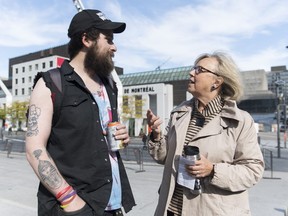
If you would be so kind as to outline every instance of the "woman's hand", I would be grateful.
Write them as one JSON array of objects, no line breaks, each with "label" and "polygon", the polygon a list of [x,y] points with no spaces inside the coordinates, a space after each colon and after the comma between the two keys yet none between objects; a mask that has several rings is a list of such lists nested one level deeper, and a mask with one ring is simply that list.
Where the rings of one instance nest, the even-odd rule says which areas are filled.
[{"label": "woman's hand", "polygon": [[160,118],[161,117],[156,116],[149,108],[147,111],[146,117],[147,115],[147,121],[148,125],[151,129],[153,134],[153,138],[156,139],[160,139],[161,129],[161,127],[160,127],[163,122]]},{"label": "woman's hand", "polygon": [[213,163],[210,162],[207,158],[202,155],[201,154],[201,159],[196,161],[195,160],[195,165],[186,165],[186,169],[189,174],[196,176],[194,177],[201,178],[206,177],[212,175],[214,171]]}]

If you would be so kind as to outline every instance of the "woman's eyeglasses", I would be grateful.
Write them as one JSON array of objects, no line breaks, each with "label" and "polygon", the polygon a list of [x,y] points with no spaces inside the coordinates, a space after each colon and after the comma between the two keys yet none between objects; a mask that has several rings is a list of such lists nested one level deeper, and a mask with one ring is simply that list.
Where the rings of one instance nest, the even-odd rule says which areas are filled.
[{"label": "woman's eyeglasses", "polygon": [[221,76],[220,75],[205,68],[201,66],[195,66],[194,65],[193,70],[195,70],[195,74],[197,75],[201,73],[211,73],[217,76]]}]

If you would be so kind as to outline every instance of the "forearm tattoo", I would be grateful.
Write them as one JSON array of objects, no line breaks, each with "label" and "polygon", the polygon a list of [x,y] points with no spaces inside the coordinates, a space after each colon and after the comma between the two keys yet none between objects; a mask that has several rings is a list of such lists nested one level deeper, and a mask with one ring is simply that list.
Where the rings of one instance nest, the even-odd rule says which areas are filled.
[{"label": "forearm tattoo", "polygon": [[32,104],[29,108],[28,124],[26,136],[28,137],[35,136],[39,133],[38,124],[38,120],[41,113],[41,109],[38,107],[35,106],[37,105]]},{"label": "forearm tattoo", "polygon": [[39,176],[41,181],[45,184],[50,188],[53,189],[57,189],[62,185],[62,181],[63,181],[61,177],[57,171],[56,167],[49,161],[45,160],[40,160],[40,157],[42,153],[42,150],[38,149],[33,152],[34,157],[39,161],[38,170]]}]

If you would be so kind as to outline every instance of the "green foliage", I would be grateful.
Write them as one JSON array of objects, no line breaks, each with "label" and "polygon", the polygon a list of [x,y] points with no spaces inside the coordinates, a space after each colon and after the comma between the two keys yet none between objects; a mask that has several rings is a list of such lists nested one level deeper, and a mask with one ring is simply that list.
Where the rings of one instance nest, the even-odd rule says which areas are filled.
[{"label": "green foliage", "polygon": [[129,96],[125,95],[124,97],[123,95],[122,108],[122,113],[121,117],[126,120],[126,119],[133,118],[143,118],[143,107],[145,104],[145,99],[142,99],[142,95],[137,95]]},{"label": "green foliage", "polygon": [[6,119],[9,115],[11,123],[14,125],[17,123],[15,122],[21,123],[22,121],[26,121],[26,112],[28,108],[29,103],[25,101],[26,102],[22,102],[17,101],[13,102],[11,107],[7,107],[6,110]]},{"label": "green foliage", "polygon": [[6,109],[4,108],[0,108],[0,119],[4,120],[6,117]]}]

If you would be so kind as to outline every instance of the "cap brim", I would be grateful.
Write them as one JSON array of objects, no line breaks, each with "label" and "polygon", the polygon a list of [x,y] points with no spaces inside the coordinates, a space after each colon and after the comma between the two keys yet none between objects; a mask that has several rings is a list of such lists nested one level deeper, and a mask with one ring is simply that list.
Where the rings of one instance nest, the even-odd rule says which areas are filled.
[{"label": "cap brim", "polygon": [[96,26],[100,29],[107,30],[113,30],[113,33],[122,33],[126,28],[126,23],[116,22],[107,22],[105,23],[104,23],[100,26]]}]

